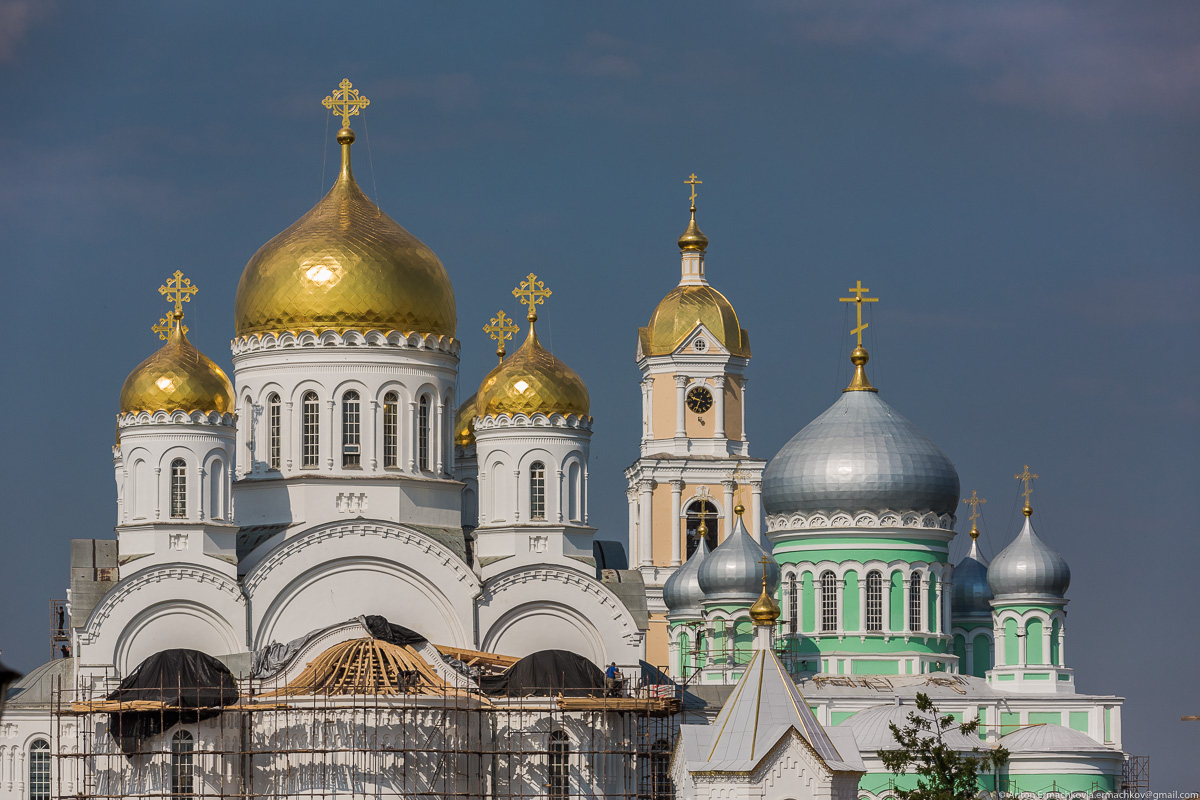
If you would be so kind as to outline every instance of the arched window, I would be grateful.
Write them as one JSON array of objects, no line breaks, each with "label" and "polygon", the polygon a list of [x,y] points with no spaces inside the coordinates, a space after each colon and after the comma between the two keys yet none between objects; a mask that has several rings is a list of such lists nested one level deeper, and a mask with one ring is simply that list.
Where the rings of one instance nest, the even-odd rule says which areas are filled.
[{"label": "arched window", "polygon": [[172,737],[171,756],[171,795],[176,798],[189,797],[194,793],[194,738],[190,732],[181,730]]},{"label": "arched window", "polygon": [[825,632],[832,632],[838,630],[838,605],[837,576],[831,571],[825,571],[821,576],[822,613],[821,630]]},{"label": "arched window", "polygon": [[670,748],[666,739],[659,739],[652,744],[650,758],[650,794],[651,800],[667,800],[673,795],[669,771],[670,763]]},{"label": "arched window", "polygon": [[546,469],[543,462],[538,461],[532,463],[530,467],[530,494],[529,498],[530,506],[529,516],[531,520],[542,520],[546,519],[545,496],[545,489]]},{"label": "arched window", "polygon": [[310,391],[304,394],[302,398],[302,459],[301,464],[302,468],[316,468],[319,464],[319,402],[316,392]]},{"label": "arched window", "polygon": [[878,571],[872,571],[867,574],[866,585],[866,604],[865,625],[866,631],[878,632],[882,631],[882,574]]},{"label": "arched window", "polygon": [[395,468],[399,467],[398,454],[399,420],[399,395],[395,392],[390,392],[385,395],[383,409],[383,459],[385,468]]},{"label": "arched window", "polygon": [[913,632],[919,632],[923,630],[922,621],[922,577],[919,572],[915,572],[911,575],[909,590],[909,630]]},{"label": "arched window", "polygon": [[698,545],[697,532],[700,526],[701,512],[704,512],[704,523],[707,530],[706,540],[710,552],[717,547],[719,520],[717,508],[713,503],[705,500],[695,499],[688,505],[686,513],[687,549],[685,558],[690,558]]},{"label": "arched window", "polygon": [[51,794],[51,783],[50,748],[48,742],[43,739],[37,739],[30,745],[28,768],[29,800],[50,800]]},{"label": "arched window", "polygon": [[268,459],[269,469],[281,470],[281,403],[279,395],[273,393],[268,398],[267,405],[268,427]]},{"label": "arched window", "polygon": [[176,459],[171,462],[170,475],[170,515],[172,519],[182,519],[187,517],[187,475],[186,464],[183,459]]},{"label": "arched window", "polygon": [[799,621],[798,622],[799,599],[797,582],[795,575],[790,575],[787,580],[787,598],[788,632],[795,635],[798,631]]},{"label": "arched window", "polygon": [[430,423],[430,400],[428,394],[420,398],[418,413],[418,466],[421,471],[429,471]]},{"label": "arched window", "polygon": [[355,391],[348,391],[343,395],[342,406],[342,433],[343,467],[359,467],[361,463],[361,418],[359,394]]},{"label": "arched window", "polygon": [[569,764],[570,746],[567,734],[559,729],[550,734],[549,755],[549,778],[548,787],[551,800],[564,800],[568,797],[570,776],[569,771]]}]

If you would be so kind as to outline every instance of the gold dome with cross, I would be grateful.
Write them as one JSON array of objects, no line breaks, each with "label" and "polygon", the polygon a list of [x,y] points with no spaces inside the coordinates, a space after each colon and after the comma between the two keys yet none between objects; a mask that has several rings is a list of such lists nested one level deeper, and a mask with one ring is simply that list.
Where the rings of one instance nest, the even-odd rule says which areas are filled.
[{"label": "gold dome with cross", "polygon": [[380,210],[360,189],[351,171],[351,146],[356,138],[348,119],[370,103],[346,80],[322,104],[343,120],[336,137],[341,147],[341,170],[330,192],[294,224],[265,244],[246,265],[239,283],[234,305],[237,336],[281,332],[371,330],[454,336],[456,328],[455,296],[447,271],[432,250]]},{"label": "gold dome with cross", "polygon": [[577,373],[543,347],[537,337],[535,326],[537,318],[536,307],[552,292],[531,272],[512,293],[528,307],[529,332],[521,347],[491,372],[481,384],[476,396],[476,416],[552,414],[587,416],[591,407],[587,387]]},{"label": "gold dome with cross", "polygon": [[158,290],[174,304],[174,311],[152,328],[167,343],[136,367],[125,380],[120,395],[120,413],[132,413],[165,411],[169,413],[176,411],[211,413],[229,413],[234,409],[234,394],[232,384],[221,368],[192,345],[186,338],[187,328],[182,324],[183,314],[182,307],[198,290],[178,269],[169,281]]}]

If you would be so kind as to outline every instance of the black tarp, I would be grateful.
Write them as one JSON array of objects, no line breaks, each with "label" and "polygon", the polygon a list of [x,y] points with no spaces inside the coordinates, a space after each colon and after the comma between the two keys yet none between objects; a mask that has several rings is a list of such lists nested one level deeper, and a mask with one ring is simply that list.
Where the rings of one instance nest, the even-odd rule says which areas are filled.
[{"label": "black tarp", "polygon": [[235,678],[227,667],[212,656],[191,649],[172,649],[157,653],[147,658],[124,679],[107,699],[126,702],[138,700],[163,702],[167,709],[148,711],[127,711],[109,714],[109,730],[127,756],[137,752],[143,739],[157,735],[178,723],[193,723],[220,714],[220,708],[237,702],[239,695]]},{"label": "black tarp", "polygon": [[385,617],[377,615],[368,615],[359,617],[360,623],[366,628],[373,638],[382,640],[398,646],[411,646],[416,647],[427,641],[425,637],[403,626],[389,622]]},{"label": "black tarp", "polygon": [[588,659],[569,651],[559,650],[543,650],[522,658],[503,673],[496,676],[481,676],[480,683],[481,690],[486,694],[519,697],[535,695],[581,697],[602,695],[604,691],[604,673]]}]

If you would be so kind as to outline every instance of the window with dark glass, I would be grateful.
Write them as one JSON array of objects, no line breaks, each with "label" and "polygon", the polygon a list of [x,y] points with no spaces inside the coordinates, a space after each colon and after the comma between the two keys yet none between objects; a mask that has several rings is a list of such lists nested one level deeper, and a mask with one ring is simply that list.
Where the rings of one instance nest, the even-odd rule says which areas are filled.
[{"label": "window with dark glass", "polygon": [[43,739],[37,739],[30,746],[28,767],[29,789],[29,800],[50,800],[51,794],[51,781],[50,748],[48,742]]},{"label": "window with dark glass", "polygon": [[427,395],[420,398],[418,413],[418,465],[420,470],[429,471],[430,441],[430,400]]},{"label": "window with dark glass", "polygon": [[687,549],[685,558],[690,558],[698,545],[697,532],[701,523],[701,513],[703,512],[705,526],[707,530],[705,538],[710,552],[717,547],[718,539],[718,512],[716,507],[713,503],[703,500],[695,500],[688,505],[686,513]]},{"label": "window with dark glass", "polygon": [[361,463],[361,415],[359,394],[354,391],[348,391],[343,395],[342,408],[343,467],[359,467]]},{"label": "window with dark glass", "polygon": [[920,573],[914,573],[910,579],[909,594],[909,630],[915,632],[919,632],[923,630],[922,619],[922,577]]},{"label": "window with dark glass", "polygon": [[838,597],[837,576],[831,571],[827,571],[821,574],[822,618],[821,627],[823,632],[832,632],[838,630]]},{"label": "window with dark glass", "polygon": [[281,468],[281,402],[278,394],[271,394],[268,399],[268,458],[269,468],[277,470]]},{"label": "window with dark glass", "polygon": [[302,457],[301,466],[305,468],[316,468],[319,464],[319,401],[316,393],[311,391],[304,394],[302,400]]},{"label": "window with dark glass", "polygon": [[565,732],[557,730],[550,734],[549,769],[549,795],[552,800],[564,800],[569,796],[570,780],[569,760],[570,752],[569,738]]},{"label": "window with dark glass", "polygon": [[882,574],[878,571],[872,571],[867,574],[866,583],[866,600],[865,629],[870,632],[877,632],[882,631]]},{"label": "window with dark glass", "polygon": [[383,459],[385,468],[395,468],[399,466],[398,460],[399,406],[399,395],[394,392],[390,392],[384,397],[383,416]]},{"label": "window with dark glass", "polygon": [[171,793],[174,798],[190,797],[194,792],[194,739],[190,732],[180,730],[173,735],[171,746]]},{"label": "window with dark glass", "polygon": [[543,462],[538,461],[531,464],[530,469],[530,508],[529,515],[531,520],[542,520],[546,519],[545,496],[546,468]]},{"label": "window with dark glass", "polygon": [[171,463],[170,482],[170,516],[174,519],[182,519],[187,517],[187,475],[186,464],[183,459],[176,459]]}]

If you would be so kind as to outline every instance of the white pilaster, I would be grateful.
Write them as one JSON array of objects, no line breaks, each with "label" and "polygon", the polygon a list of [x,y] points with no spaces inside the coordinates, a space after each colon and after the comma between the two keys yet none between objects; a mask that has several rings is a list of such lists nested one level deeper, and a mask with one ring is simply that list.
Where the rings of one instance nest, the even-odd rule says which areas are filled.
[{"label": "white pilaster", "polygon": [[639,483],[639,511],[640,515],[639,536],[640,551],[639,566],[648,566],[652,564],[652,481],[646,480]]},{"label": "white pilaster", "polygon": [[677,566],[681,564],[682,533],[681,528],[681,493],[684,485],[682,480],[671,480],[671,529],[672,533],[671,562],[672,566]]},{"label": "white pilaster", "polygon": [[633,566],[640,566],[640,547],[638,525],[637,500],[637,491],[633,488],[628,488],[626,492],[628,504],[628,552]]},{"label": "white pilaster", "polygon": [[689,381],[688,376],[682,375],[676,375],[674,378],[676,386],[676,424],[675,437],[681,439],[686,437],[686,387]]},{"label": "white pilaster", "polygon": [[761,542],[762,508],[762,486],[761,482],[756,481],[751,483],[751,494],[752,504],[751,508],[752,520],[750,531],[753,538],[756,542]]},{"label": "white pilaster", "polygon": [[726,539],[732,533],[734,525],[734,490],[735,484],[733,480],[722,481],[724,513],[724,535]]},{"label": "white pilaster", "polygon": [[726,438],[725,427],[725,387],[726,379],[723,375],[714,377],[715,418],[714,431],[714,437],[721,439]]}]

